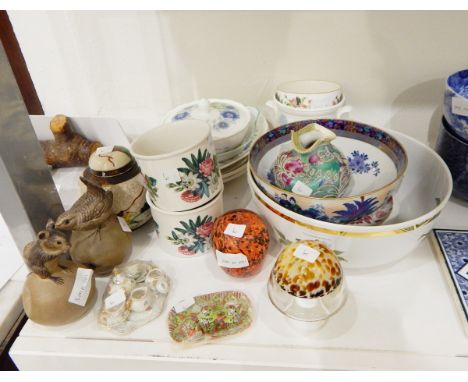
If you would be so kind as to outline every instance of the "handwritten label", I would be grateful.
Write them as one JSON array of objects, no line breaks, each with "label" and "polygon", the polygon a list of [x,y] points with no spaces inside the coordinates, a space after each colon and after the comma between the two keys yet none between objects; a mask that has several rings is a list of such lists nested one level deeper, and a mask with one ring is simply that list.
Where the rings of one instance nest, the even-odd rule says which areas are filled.
[{"label": "handwritten label", "polygon": [[174,169],[167,169],[163,170],[162,175],[163,180],[165,184],[174,183],[179,182],[181,179],[179,173],[177,169],[173,168]]},{"label": "handwritten label", "polygon": [[452,113],[455,114],[464,116],[468,116],[468,101],[461,97],[453,97],[452,100]]},{"label": "handwritten label", "polygon": [[244,234],[246,227],[246,225],[244,225],[229,223],[223,233],[237,238],[242,238]]},{"label": "handwritten label", "polygon": [[295,250],[293,255],[298,258],[309,262],[312,263],[316,260],[320,253],[319,251],[306,245],[302,244],[300,244]]},{"label": "handwritten label", "polygon": [[193,297],[190,298],[186,299],[180,301],[174,305],[174,309],[176,313],[180,313],[186,310],[196,303]]},{"label": "handwritten label", "polygon": [[114,148],[114,146],[103,146],[98,148],[97,148],[95,152],[96,152],[97,156],[98,155],[106,154],[112,152]]},{"label": "handwritten label", "polygon": [[119,288],[118,290],[107,297],[104,301],[105,309],[111,309],[117,306],[118,306],[126,301],[126,297],[125,292],[122,288]]},{"label": "handwritten label", "polygon": [[457,273],[461,276],[467,280],[468,280],[468,263],[466,264],[465,265],[465,266],[460,269]]},{"label": "handwritten label", "polygon": [[227,268],[241,268],[248,267],[249,265],[248,259],[245,255],[240,253],[236,254],[230,254],[224,253],[218,250],[216,250],[216,252],[217,262],[219,266]]},{"label": "handwritten label", "polygon": [[131,228],[129,226],[124,218],[120,216],[117,216],[118,221],[121,227],[124,232],[132,232]]},{"label": "handwritten label", "polygon": [[91,288],[93,269],[78,268],[76,272],[74,284],[68,300],[68,302],[81,306],[85,306],[88,299]]},{"label": "handwritten label", "polygon": [[305,184],[299,180],[297,180],[294,185],[292,189],[292,193],[293,192],[300,195],[306,196],[310,196],[312,192],[312,189]]}]

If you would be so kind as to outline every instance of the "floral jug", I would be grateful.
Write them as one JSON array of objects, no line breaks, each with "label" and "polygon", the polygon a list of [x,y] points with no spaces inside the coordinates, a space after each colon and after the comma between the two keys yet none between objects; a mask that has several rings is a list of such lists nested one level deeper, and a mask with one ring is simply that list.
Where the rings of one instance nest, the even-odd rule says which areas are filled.
[{"label": "floral jug", "polygon": [[332,131],[313,122],[299,130],[290,132],[293,149],[279,154],[270,172],[270,181],[279,188],[305,196],[310,196],[322,198],[335,198],[343,195],[350,181],[351,176],[347,161],[345,157],[338,148],[330,142],[337,137]]}]

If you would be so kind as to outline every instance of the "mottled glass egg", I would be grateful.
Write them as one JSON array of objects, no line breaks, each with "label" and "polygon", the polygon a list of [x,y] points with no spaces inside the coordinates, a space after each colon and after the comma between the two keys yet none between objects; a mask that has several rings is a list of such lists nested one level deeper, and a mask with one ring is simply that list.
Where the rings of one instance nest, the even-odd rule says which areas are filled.
[{"label": "mottled glass egg", "polygon": [[255,213],[251,211],[243,209],[237,209],[225,213],[216,220],[213,228],[212,243],[215,250],[218,265],[228,274],[235,277],[247,277],[258,273],[261,269],[263,261],[268,249],[269,241],[269,237],[268,230],[263,220]]},{"label": "mottled glass egg", "polygon": [[320,242],[312,240],[294,242],[283,249],[276,262],[271,273],[268,285],[268,294],[274,306],[288,317],[304,321],[318,321],[326,319],[337,311],[344,304],[346,297],[346,291],[344,287],[342,268],[335,253],[327,246]]}]

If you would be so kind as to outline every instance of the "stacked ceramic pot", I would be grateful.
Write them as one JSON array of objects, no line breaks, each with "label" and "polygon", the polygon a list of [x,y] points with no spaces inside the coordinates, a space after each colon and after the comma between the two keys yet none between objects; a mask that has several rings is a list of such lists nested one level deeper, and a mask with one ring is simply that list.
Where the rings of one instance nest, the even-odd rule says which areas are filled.
[{"label": "stacked ceramic pot", "polygon": [[161,248],[167,253],[182,257],[191,257],[205,254],[211,249],[210,236],[214,221],[223,212],[223,202],[222,198],[223,186],[209,124],[205,121],[188,119],[164,124],[149,130],[135,139],[131,146],[132,152],[138,163],[145,178],[147,187],[146,200],[150,206]]},{"label": "stacked ceramic pot", "polygon": [[255,139],[265,132],[268,128],[268,124],[255,108],[247,107],[240,103],[232,100],[211,98],[209,99],[201,99],[181,105],[168,112],[164,119],[164,123],[168,123],[186,120],[201,120],[207,122],[211,128],[211,132],[221,174],[225,183],[245,173],[246,169],[249,150]]},{"label": "stacked ceramic pot", "polygon": [[273,100],[268,101],[266,105],[269,110],[270,121],[274,127],[294,122],[313,119],[326,118],[340,118],[352,110],[352,106],[345,106],[345,97],[341,86],[334,82],[311,80],[299,80],[280,84],[276,89]]},{"label": "stacked ceramic pot", "polygon": [[444,99],[444,111],[436,147],[437,151],[441,156],[449,167],[453,180],[453,194],[461,199],[468,200],[468,69],[454,73],[447,78]]}]

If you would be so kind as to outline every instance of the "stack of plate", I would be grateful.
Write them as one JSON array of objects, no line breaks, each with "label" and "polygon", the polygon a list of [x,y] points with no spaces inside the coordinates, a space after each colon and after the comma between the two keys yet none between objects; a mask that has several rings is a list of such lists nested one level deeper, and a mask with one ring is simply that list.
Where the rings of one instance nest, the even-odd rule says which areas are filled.
[{"label": "stack of plate", "polygon": [[246,172],[249,152],[251,147],[256,140],[258,138],[268,131],[268,124],[264,116],[255,108],[251,107],[248,107],[251,117],[249,124],[249,132],[241,144],[230,150],[217,153],[218,160],[220,167],[224,184],[242,175]]},{"label": "stack of plate", "polygon": [[240,103],[232,100],[211,98],[209,99],[200,99],[178,106],[167,114],[164,119],[165,123],[179,122],[185,120],[202,120],[208,123],[211,128],[211,137],[220,167],[224,183],[232,180],[245,173],[247,167],[248,155],[250,148],[256,139],[265,133],[268,129],[268,123],[258,110],[252,107],[247,107]]}]

